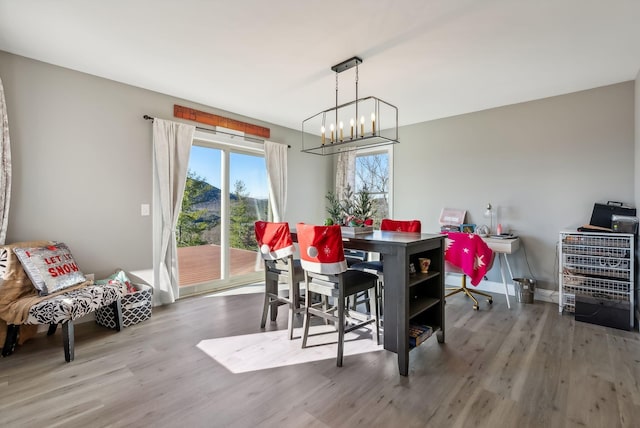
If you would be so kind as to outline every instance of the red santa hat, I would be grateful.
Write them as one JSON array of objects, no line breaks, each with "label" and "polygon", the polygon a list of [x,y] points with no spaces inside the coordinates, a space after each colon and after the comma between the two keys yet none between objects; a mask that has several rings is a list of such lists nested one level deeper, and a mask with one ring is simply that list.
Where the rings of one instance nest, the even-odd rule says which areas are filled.
[{"label": "red santa hat", "polygon": [[288,223],[284,222],[280,223],[276,223],[261,221],[256,221],[254,230],[257,242],[263,259],[268,260],[276,260],[294,254],[295,249],[292,240]]},{"label": "red santa hat", "polygon": [[301,264],[304,269],[312,272],[324,274],[337,274],[347,270],[347,264],[345,259],[340,226],[336,225],[328,226],[321,226],[309,225],[299,222],[296,226],[298,241],[300,248]]},{"label": "red santa hat", "polygon": [[381,223],[380,229],[386,231],[410,232],[414,232],[421,233],[421,222],[418,220],[399,220],[383,219]]}]

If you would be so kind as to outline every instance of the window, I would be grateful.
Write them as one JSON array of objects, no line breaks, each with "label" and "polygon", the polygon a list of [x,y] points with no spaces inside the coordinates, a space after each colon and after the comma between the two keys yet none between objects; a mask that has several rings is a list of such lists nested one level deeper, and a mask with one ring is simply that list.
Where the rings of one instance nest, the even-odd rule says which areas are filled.
[{"label": "window", "polygon": [[390,147],[382,149],[378,148],[359,150],[356,156],[355,184],[357,192],[365,187],[370,193],[375,205],[374,223],[378,226],[382,218],[388,218],[392,216],[391,209],[392,205],[390,188],[391,190],[392,164],[392,149]]}]

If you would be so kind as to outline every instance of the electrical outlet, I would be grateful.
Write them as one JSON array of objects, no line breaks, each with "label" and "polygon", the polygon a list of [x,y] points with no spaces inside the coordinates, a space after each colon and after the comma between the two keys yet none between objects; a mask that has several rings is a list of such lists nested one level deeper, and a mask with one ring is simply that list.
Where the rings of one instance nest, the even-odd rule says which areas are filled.
[{"label": "electrical outlet", "polygon": [[149,216],[150,214],[150,205],[148,204],[141,204],[141,216]]}]

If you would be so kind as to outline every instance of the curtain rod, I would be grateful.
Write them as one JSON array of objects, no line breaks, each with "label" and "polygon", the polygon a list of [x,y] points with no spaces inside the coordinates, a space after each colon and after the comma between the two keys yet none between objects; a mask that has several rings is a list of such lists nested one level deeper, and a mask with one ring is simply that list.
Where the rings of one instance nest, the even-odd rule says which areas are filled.
[{"label": "curtain rod", "polygon": [[[265,140],[254,137],[244,135],[240,135],[226,132],[215,129],[206,128],[197,126],[195,128],[198,130],[206,131],[228,135],[234,137],[240,137],[260,143],[264,143]],[[155,118],[151,116],[145,114],[142,119],[153,121]],[[287,145],[288,148],[291,148],[291,145]]]}]

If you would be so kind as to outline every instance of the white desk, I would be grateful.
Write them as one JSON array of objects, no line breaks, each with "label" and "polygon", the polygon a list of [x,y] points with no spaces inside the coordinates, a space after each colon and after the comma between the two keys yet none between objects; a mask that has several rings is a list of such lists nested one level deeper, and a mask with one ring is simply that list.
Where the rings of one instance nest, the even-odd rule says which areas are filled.
[{"label": "white desk", "polygon": [[506,264],[509,274],[509,278],[513,278],[513,276],[507,256],[507,255],[515,252],[519,249],[520,241],[518,237],[510,239],[493,238],[489,237],[483,237],[482,239],[486,242],[488,246],[493,252],[497,254],[500,265],[500,271],[505,290],[505,294],[507,301],[508,308],[510,309],[510,303],[507,282],[504,269],[504,265]]}]

